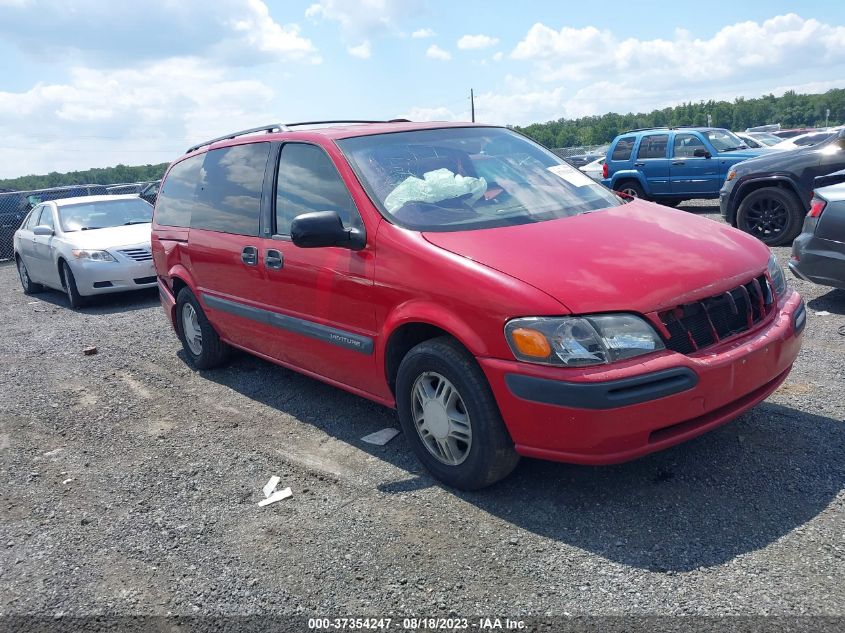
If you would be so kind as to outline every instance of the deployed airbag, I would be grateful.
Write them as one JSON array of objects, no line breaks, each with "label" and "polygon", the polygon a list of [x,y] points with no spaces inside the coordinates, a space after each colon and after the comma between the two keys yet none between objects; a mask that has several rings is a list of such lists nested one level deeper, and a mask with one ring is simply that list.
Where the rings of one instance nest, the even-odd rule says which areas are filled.
[{"label": "deployed airbag", "polygon": [[385,198],[385,206],[388,212],[393,213],[407,203],[412,202],[436,203],[445,200],[453,199],[468,195],[467,204],[472,204],[482,197],[487,188],[487,181],[483,178],[468,177],[456,174],[445,168],[441,168],[424,174],[422,179],[414,176],[409,176],[393,189]]}]

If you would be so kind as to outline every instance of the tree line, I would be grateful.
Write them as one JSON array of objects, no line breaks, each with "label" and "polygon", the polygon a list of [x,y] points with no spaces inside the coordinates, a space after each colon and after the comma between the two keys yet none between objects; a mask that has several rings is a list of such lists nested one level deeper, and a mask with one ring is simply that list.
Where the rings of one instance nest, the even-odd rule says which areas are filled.
[{"label": "tree line", "polygon": [[[514,128],[549,147],[568,147],[609,143],[618,133],[632,129],[649,127],[690,125],[706,126],[710,115],[713,126],[739,131],[758,125],[778,123],[785,127],[816,127],[824,125],[827,119],[830,125],[845,123],[845,89],[833,89],[821,94],[799,94],[790,90],[780,97],[769,95],[752,99],[738,98],[732,102],[711,100],[654,110],[648,113],[608,114],[538,123]],[[159,180],[163,175],[169,163],[129,166],[120,164],[116,166],[63,173],[52,172],[44,175],[32,175],[0,180],[0,189],[27,190],[78,184],[110,184]]]},{"label": "tree line", "polygon": [[839,124],[845,121],[845,89],[833,89],[821,94],[799,94],[790,90],[780,97],[769,95],[752,99],[738,98],[732,102],[711,100],[654,110],[648,113],[608,114],[570,119],[563,119],[513,128],[552,148],[604,144],[610,142],[617,134],[631,129],[668,126],[706,126],[710,114],[713,127],[726,128],[735,131],[743,131],[749,127],[779,122],[784,127],[817,127],[826,125],[826,112],[829,108],[829,125]]},{"label": "tree line", "polygon": [[31,175],[8,179],[0,180],[0,190],[5,189],[16,191],[23,191],[70,185],[89,184],[101,184],[106,185],[122,183],[147,182],[163,178],[168,162],[154,165],[150,164],[137,166],[129,166],[121,164],[113,167],[99,168],[63,173],[53,172],[42,175]]}]

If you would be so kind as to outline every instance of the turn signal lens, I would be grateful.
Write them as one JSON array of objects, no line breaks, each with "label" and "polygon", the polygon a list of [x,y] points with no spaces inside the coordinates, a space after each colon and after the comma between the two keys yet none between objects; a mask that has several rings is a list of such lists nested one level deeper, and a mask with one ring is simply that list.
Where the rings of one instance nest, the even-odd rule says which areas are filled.
[{"label": "turn signal lens", "polygon": [[522,355],[537,358],[548,358],[551,354],[551,348],[546,336],[539,331],[527,328],[516,328],[511,333],[511,339],[514,345]]},{"label": "turn signal lens", "polygon": [[736,175],[736,173],[734,170],[730,170],[727,175],[726,180],[726,182],[734,179]]}]

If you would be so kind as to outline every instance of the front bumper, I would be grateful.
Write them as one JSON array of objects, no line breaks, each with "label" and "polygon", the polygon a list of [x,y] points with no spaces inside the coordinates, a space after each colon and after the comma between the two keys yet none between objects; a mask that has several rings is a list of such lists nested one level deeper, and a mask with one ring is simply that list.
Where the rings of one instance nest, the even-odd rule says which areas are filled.
[{"label": "front bumper", "polygon": [[805,311],[801,297],[794,291],[779,303],[779,311],[771,320],[748,334],[692,355],[684,355],[669,351],[645,360],[634,359],[622,365],[576,370],[531,365],[515,361],[487,358],[478,359],[491,385],[504,420],[519,453],[526,456],[583,464],[606,464],[627,461],[690,439],[733,419],[771,394],[785,379],[800,349]]},{"label": "front bumper", "polygon": [[70,263],[79,293],[85,296],[151,288],[156,286],[156,274],[152,261],[144,262],[127,261],[119,258],[117,262],[105,262],[77,259]]},{"label": "front bumper", "polygon": [[788,263],[788,267],[796,277],[817,284],[845,289],[845,243],[816,237],[813,232],[804,231],[793,241],[792,257]]}]

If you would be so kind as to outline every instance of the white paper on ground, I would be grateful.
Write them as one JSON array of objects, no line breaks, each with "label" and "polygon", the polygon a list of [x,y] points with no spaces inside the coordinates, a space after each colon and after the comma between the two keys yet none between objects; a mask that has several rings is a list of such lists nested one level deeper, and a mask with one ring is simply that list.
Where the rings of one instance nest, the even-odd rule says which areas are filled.
[{"label": "white paper on ground", "polygon": [[290,487],[275,492],[267,498],[259,502],[257,506],[261,507],[277,502],[292,496],[292,491]]},{"label": "white paper on ground", "polygon": [[555,165],[547,168],[552,173],[565,180],[574,186],[578,187],[597,184],[594,180],[579,170],[566,165]]},{"label": "white paper on ground", "polygon": [[265,498],[269,497],[275,490],[276,487],[280,481],[280,477],[273,475],[269,480],[262,490]]},{"label": "white paper on ground", "polygon": [[395,428],[389,427],[367,435],[361,438],[366,443],[377,445],[384,445],[398,435],[400,431]]}]

